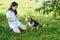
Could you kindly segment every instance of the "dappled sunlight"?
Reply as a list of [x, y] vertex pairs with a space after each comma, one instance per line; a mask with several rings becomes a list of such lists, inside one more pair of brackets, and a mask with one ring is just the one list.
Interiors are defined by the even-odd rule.
[[[42, 13], [43, 9], [40, 13], [39, 10], [40, 12], [39, 8], [37, 12], [36, 13], [35, 9], [41, 7], [43, 2], [41, 1], [48, 1], [46, 0], [0, 0], [0, 40], [60, 40], [60, 16], [57, 16], [55, 19], [53, 16], [54, 12], [53, 11], [48, 14], [45, 13], [44, 15], [43, 11]], [[17, 12], [18, 10], [18, 16], [23, 18], [21, 19], [23, 20], [18, 20], [24, 25], [28, 24], [27, 23], [25, 20], [26, 17], [29, 16], [33, 19], [37, 21], [39, 24], [46, 25], [45, 27], [40, 27], [40, 25], [38, 30], [36, 29], [30, 30], [32, 29], [28, 26], [25, 26], [28, 28], [24, 31], [20, 31], [22, 32], [19, 34], [15, 33], [7, 28], [9, 28], [9, 26], [8, 21], [6, 15], [7, 10], [9, 7], [11, 3], [12, 2], [15, 1], [18, 3], [18, 7]]]
[[[34, 13], [34, 9], [38, 6], [39, 6], [41, 1], [43, 1], [43, 0], [39, 0], [38, 3], [35, 3], [35, 0], [17, 0], [19, 1], [15, 0], [0, 0], [0, 12], [4, 11], [3, 12], [3, 14], [5, 14], [7, 10], [11, 3], [11, 2], [16, 1], [18, 4], [18, 14], [21, 16], [25, 15], [32, 14]], [[44, 0], [45, 1], [47, 0]], [[3, 4], [3, 2], [4, 2], [4, 3]], [[29, 13], [30, 12], [32, 13]]]

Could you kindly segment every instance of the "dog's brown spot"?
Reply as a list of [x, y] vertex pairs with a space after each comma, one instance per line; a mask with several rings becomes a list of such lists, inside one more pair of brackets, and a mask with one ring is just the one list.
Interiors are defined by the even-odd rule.
[[31, 18], [29, 17], [27, 17], [27, 21], [30, 22], [31, 20]]

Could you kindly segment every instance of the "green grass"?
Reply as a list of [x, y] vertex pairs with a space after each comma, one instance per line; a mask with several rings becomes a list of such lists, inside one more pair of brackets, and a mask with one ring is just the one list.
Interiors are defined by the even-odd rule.
[[[51, 19], [48, 15], [48, 18], [45, 14], [44, 17], [42, 14], [38, 14], [34, 12], [34, 8], [39, 6], [35, 6], [38, 4], [36, 2], [35, 4], [33, 0], [31, 3], [27, 0], [23, 1], [24, 0], [16, 0], [14, 1], [18, 2], [19, 5], [18, 10], [18, 15], [23, 17], [21, 21], [21, 24], [22, 22], [25, 26], [26, 23], [24, 19], [27, 15], [30, 16], [41, 24], [45, 24], [47, 26], [39, 28], [39, 30], [33, 29], [35, 30], [31, 30], [27, 25], [27, 30], [26, 31], [22, 31], [21, 34], [14, 33], [13, 31], [9, 31], [8, 29], [9, 27], [6, 16], [6, 11], [9, 6], [9, 4], [13, 1], [11, 0], [0, 0], [0, 40], [60, 40], [60, 19], [58, 20], [59, 19], [55, 20]], [[4, 3], [3, 4], [3, 2], [4, 2]]]
[[[37, 17], [38, 18], [34, 17], [35, 21], [36, 20], [38, 19], [38, 21], [38, 22], [42, 24], [46, 24], [46, 26], [45, 27], [41, 27], [39, 30], [33, 29], [35, 30], [31, 30], [28, 26], [26, 31], [22, 31], [21, 34], [17, 34], [12, 31], [9, 31], [8, 28], [9, 27], [8, 24], [6, 17], [4, 14], [0, 14], [0, 40], [60, 40], [60, 21], [52, 22], [54, 21], [50, 22], [50, 19], [48, 22], [44, 19], [43, 18], [37, 19], [39, 18]], [[26, 22], [23, 20], [21, 20], [21, 23], [25, 24]], [[23, 18], [24, 20], [24, 17]]]

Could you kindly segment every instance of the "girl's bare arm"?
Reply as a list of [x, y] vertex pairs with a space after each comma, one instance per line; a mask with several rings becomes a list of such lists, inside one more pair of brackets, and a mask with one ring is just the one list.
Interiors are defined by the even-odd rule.
[[12, 19], [8, 17], [9, 18], [7, 18], [9, 22], [15, 21], [13, 20]]

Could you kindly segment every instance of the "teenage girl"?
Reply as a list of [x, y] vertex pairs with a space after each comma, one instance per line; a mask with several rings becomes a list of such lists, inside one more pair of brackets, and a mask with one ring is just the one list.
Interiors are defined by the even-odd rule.
[[17, 17], [17, 10], [18, 4], [16, 2], [12, 2], [10, 6], [7, 11], [6, 15], [8, 20], [8, 25], [9, 23], [10, 29], [11, 29], [16, 33], [20, 33], [20, 28], [22, 30], [26, 30], [26, 27], [19, 21], [19, 17]]

